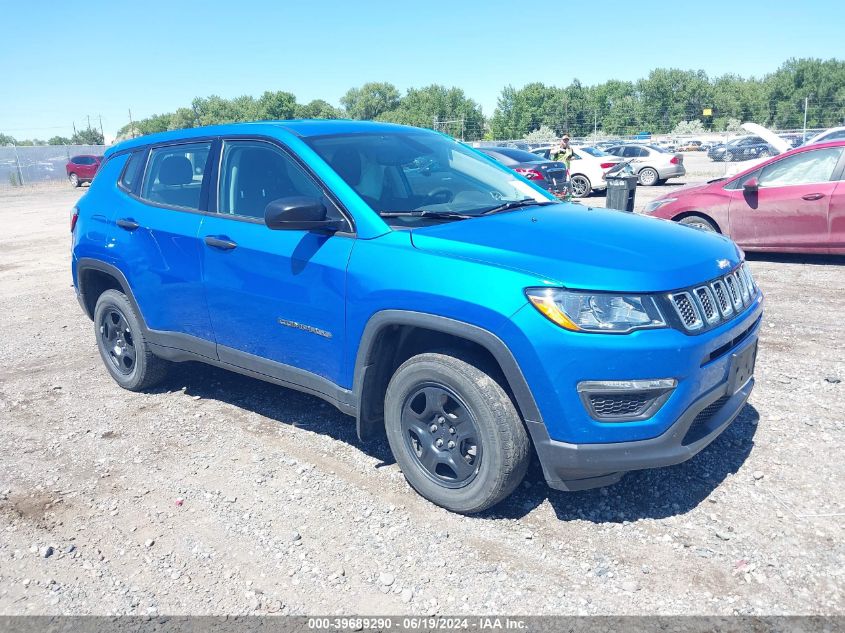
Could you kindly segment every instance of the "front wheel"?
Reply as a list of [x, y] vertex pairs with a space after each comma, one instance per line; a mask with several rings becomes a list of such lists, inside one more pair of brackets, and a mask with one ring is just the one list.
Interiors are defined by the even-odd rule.
[[657, 171], [653, 168], [647, 167], [640, 171], [639, 176], [639, 182], [644, 186], [652, 186], [657, 184], [659, 180], [659, 175]]
[[579, 174], [572, 177], [570, 183], [573, 197], [578, 198], [582, 198], [588, 196], [592, 189], [590, 180], [584, 175]]
[[69, 176], [69, 181], [72, 187], [76, 188], [80, 186], [81, 183], [79, 178], [77, 174], [72, 172]]
[[451, 511], [468, 514], [486, 510], [508, 496], [522, 481], [530, 460], [530, 443], [520, 417], [506, 392], [484, 367], [483, 362], [470, 362], [445, 353], [425, 353], [413, 357], [401, 365], [390, 381], [385, 398], [385, 426], [390, 447], [408, 483], [425, 498]]
[[731, 162], [734, 160], [734, 156], [732, 152], [725, 152], [724, 156], [723, 157], [724, 162]]
[[679, 223], [701, 230], [711, 232], [718, 232], [717, 228], [711, 221], [704, 217], [697, 215], [691, 215], [681, 219]]

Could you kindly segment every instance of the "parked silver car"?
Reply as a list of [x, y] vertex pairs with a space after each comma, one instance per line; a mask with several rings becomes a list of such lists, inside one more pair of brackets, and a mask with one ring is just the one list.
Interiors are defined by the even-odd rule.
[[632, 170], [639, 176], [639, 184], [646, 186], [664, 184], [667, 179], [685, 176], [686, 172], [683, 162], [683, 155], [667, 151], [654, 145], [638, 144], [621, 144], [606, 148], [602, 151], [630, 161]]

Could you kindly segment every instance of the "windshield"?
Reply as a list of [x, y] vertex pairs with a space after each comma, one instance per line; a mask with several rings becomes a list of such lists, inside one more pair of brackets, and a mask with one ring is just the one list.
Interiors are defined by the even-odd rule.
[[[304, 139], [372, 209], [382, 215], [393, 225], [419, 224], [424, 221], [459, 219], [453, 216], [476, 216], [516, 201], [547, 202], [555, 199], [538, 191], [515, 175], [478, 154], [474, 150], [434, 132], [412, 131], [375, 134], [358, 133], [313, 137]], [[536, 156], [529, 154], [534, 160], [543, 160]]]
[[593, 147], [585, 146], [578, 149], [594, 157], [607, 157], [611, 155], [598, 149]]

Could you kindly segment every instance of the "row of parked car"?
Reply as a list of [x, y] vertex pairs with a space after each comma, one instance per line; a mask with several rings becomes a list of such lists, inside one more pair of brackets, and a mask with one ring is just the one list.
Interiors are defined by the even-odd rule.
[[573, 197], [584, 198], [592, 192], [607, 189], [606, 175], [621, 162], [627, 162], [638, 177], [638, 183], [645, 186], [662, 185], [669, 179], [684, 176], [686, 172], [683, 162], [683, 155], [665, 150], [657, 145], [633, 143], [619, 143], [614, 145], [605, 145], [602, 149], [590, 146], [574, 146], [569, 173], [565, 173], [565, 164], [551, 160], [552, 146], [539, 146], [529, 151], [510, 147], [479, 147], [478, 150], [517, 172], [541, 187], [559, 196], [563, 196], [570, 190]]

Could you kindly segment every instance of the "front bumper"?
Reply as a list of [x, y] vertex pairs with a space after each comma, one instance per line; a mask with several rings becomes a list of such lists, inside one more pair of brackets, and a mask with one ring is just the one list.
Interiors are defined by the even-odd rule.
[[[583, 490], [615, 483], [628, 471], [675, 465], [691, 458], [710, 444], [729, 426], [743, 408], [754, 386], [753, 377], [733, 395], [726, 394], [727, 382], [702, 397], [664, 434], [656, 438], [646, 440], [605, 444], [570, 444], [550, 439], [543, 423], [529, 423], [529, 427], [548, 485], [553, 488], [568, 491]], [[704, 429], [692, 429], [693, 425], [701, 425]], [[714, 411], [707, 410], [714, 405], [719, 407]], [[698, 438], [688, 442], [688, 436]]]
[[[529, 307], [510, 317], [515, 329], [504, 328], [508, 337], [528, 333], [521, 345], [516, 343], [517, 357], [537, 404], [539, 419], [526, 421], [549, 484], [558, 489], [574, 490], [606, 485], [617, 480], [627, 471], [677, 464], [695, 455], [712, 441], [737, 417], [753, 387], [753, 378], [738, 389], [733, 379], [735, 360], [756, 344], [761, 322], [763, 298], [761, 294], [732, 320], [694, 336], [670, 328], [640, 331], [618, 336], [567, 332]], [[591, 417], [577, 392], [579, 381], [624, 380], [653, 380], [674, 378], [678, 384], [666, 401], [650, 417], [623, 422], [600, 421]]]

